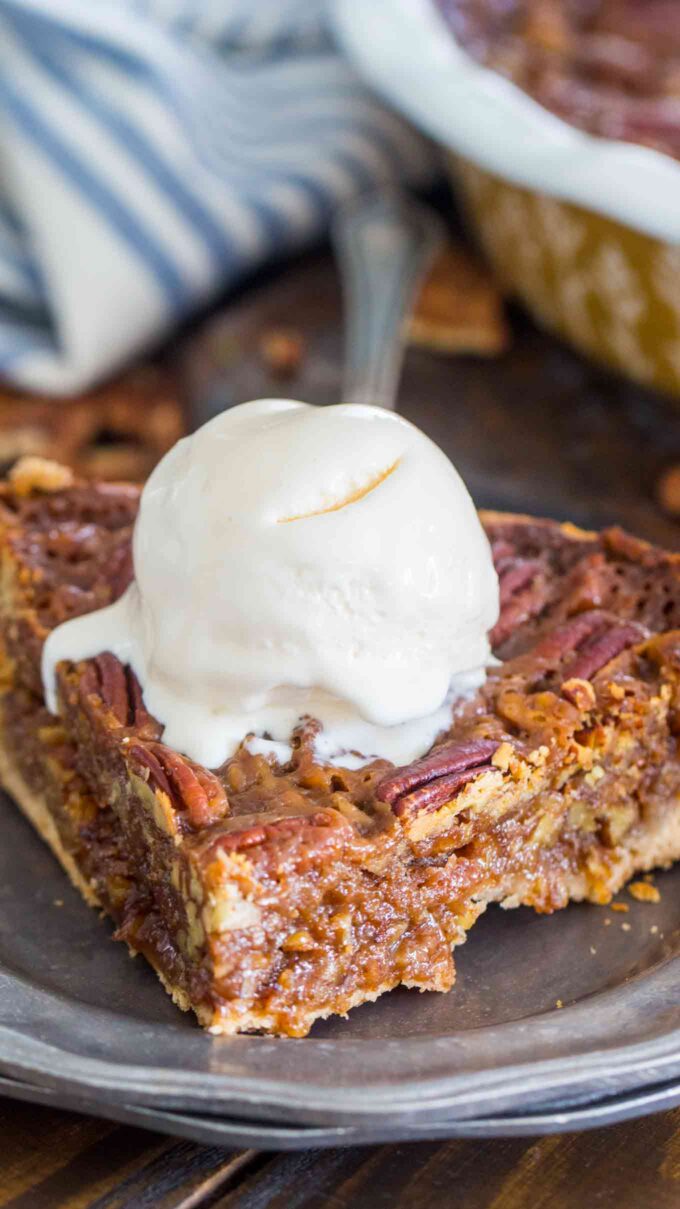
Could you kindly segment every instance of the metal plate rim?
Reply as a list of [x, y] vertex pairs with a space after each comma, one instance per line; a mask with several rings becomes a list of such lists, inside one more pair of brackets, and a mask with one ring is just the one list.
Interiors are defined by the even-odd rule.
[[[3, 1019], [14, 1014], [23, 1024], [0, 1024], [0, 1070], [30, 1082], [84, 1092], [93, 1088], [110, 1102], [131, 1098], [137, 1104], [196, 1109], [210, 1103], [214, 1112], [229, 1110], [262, 1118], [320, 1122], [367, 1121], [374, 1117], [395, 1122], [405, 1115], [430, 1120], [444, 1115], [461, 1119], [493, 1111], [504, 1112], [575, 1099], [592, 1099], [680, 1076], [680, 1027], [643, 1041], [526, 1062], [499, 1064], [484, 1070], [455, 1070], [456, 1036], [402, 1042], [402, 1055], [434, 1053], [444, 1072], [435, 1077], [370, 1083], [370, 1069], [366, 1078], [340, 1087], [337, 1082], [312, 1084], [308, 1077], [316, 1059], [353, 1055], [375, 1044], [369, 1041], [286, 1041], [257, 1038], [228, 1039], [240, 1070], [188, 1070], [128, 1062], [116, 1048], [117, 1034], [109, 1042], [110, 1057], [94, 1057], [76, 1053], [73, 1044], [99, 1013], [26, 984], [14, 975], [0, 971], [0, 1001]], [[609, 1013], [617, 1000], [636, 990], [648, 1004], [657, 996], [665, 1004], [680, 991], [680, 958], [676, 957], [625, 987], [599, 995], [587, 1010]], [[248, 1067], [248, 1056], [282, 1045], [304, 1046], [301, 1079], [262, 1077]], [[42, 1039], [23, 1030], [32, 1019], [58, 1019], [66, 1013], [70, 1045]], [[586, 1004], [581, 1003], [551, 1014], [542, 1031], [575, 1029], [578, 1035]], [[385, 1040], [382, 1053], [395, 1053], [395, 1043]], [[527, 1023], [535, 1032], [541, 1017]], [[501, 1029], [522, 1029], [522, 1022]], [[490, 1038], [501, 1030], [489, 1027]]]
[[674, 1108], [680, 1103], [680, 1081], [644, 1089], [583, 1106], [510, 1116], [403, 1123], [363, 1123], [357, 1126], [328, 1125], [311, 1127], [177, 1113], [130, 1103], [104, 1104], [97, 1099], [79, 1094], [67, 1094], [0, 1076], [0, 1093], [19, 1100], [103, 1116], [108, 1119], [158, 1131], [204, 1144], [262, 1149], [297, 1150], [445, 1138], [477, 1139], [482, 1138], [526, 1137], [599, 1128]]

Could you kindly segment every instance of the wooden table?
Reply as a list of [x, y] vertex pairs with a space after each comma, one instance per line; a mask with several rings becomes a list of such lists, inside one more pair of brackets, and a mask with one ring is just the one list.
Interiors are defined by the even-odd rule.
[[4, 1209], [165, 1209], [347, 1209], [677, 1209], [680, 1202], [680, 1110], [597, 1131], [537, 1139], [431, 1142], [285, 1154], [231, 1153], [70, 1114], [0, 1100], [0, 1206]]
[[[587, 1209], [677, 1209], [680, 1205], [680, 1110], [594, 1132], [536, 1139], [431, 1142], [292, 1154], [231, 1153], [69, 1113], [0, 1100], [0, 1209], [174, 1209], [205, 1206], [251, 1209], [383, 1209], [439, 1209]], [[671, 405], [591, 367], [516, 315], [514, 348], [499, 361], [451, 360], [414, 350], [407, 358], [400, 409], [427, 430], [453, 457], [480, 504], [533, 511], [595, 525], [618, 521], [640, 534], [677, 548], [680, 526], [655, 503], [655, 485], [665, 465], [680, 461], [680, 415]], [[312, 257], [258, 290], [246, 292], [204, 340], [202, 356], [190, 355], [191, 382], [205, 381], [207, 347], [226, 367], [231, 401], [267, 394], [291, 394], [321, 403], [339, 397], [340, 331], [337, 290], [329, 261]], [[296, 380], [278, 384], [268, 373], [259, 351], [263, 331], [284, 324], [305, 334], [306, 354]]]

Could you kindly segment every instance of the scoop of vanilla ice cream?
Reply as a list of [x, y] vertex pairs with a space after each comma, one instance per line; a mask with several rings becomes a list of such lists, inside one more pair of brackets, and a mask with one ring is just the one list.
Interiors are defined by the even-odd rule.
[[173, 448], [157, 466], [143, 490], [133, 545], [135, 580], [117, 604], [57, 627], [46, 643], [43, 668], [48, 704], [56, 712], [54, 671], [60, 659], [81, 659], [109, 649], [132, 665], [142, 685], [147, 707], [165, 726], [164, 742], [211, 768], [220, 765], [249, 733], [264, 751], [269, 741], [288, 742], [293, 728], [306, 714], [321, 720], [320, 753], [341, 763], [347, 751], [404, 762], [425, 751], [449, 719], [451, 698], [480, 684], [490, 655], [487, 634], [498, 614], [498, 586], [488, 544], [469, 494], [451, 462], [432, 441], [402, 417], [379, 408], [351, 405], [321, 407], [269, 398], [227, 410]]

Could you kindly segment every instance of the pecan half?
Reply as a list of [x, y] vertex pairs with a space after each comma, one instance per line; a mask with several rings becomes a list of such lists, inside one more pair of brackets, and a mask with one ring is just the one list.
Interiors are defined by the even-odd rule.
[[499, 582], [500, 590], [500, 616], [489, 636], [492, 648], [498, 648], [509, 639], [516, 629], [527, 621], [540, 614], [548, 600], [549, 591], [543, 565], [537, 560], [518, 560], [506, 566], [502, 565]]
[[538, 560], [513, 560], [499, 572], [500, 601], [501, 608], [509, 603], [512, 598], [521, 590], [525, 588], [543, 570], [542, 565]]
[[191, 825], [198, 829], [209, 826], [228, 812], [228, 800], [222, 784], [214, 774], [200, 767], [161, 743], [129, 744], [128, 751], [131, 760], [147, 770], [147, 779], [167, 794], [174, 808], [185, 813]]
[[376, 790], [378, 799], [393, 805], [397, 800], [412, 789], [425, 785], [442, 776], [461, 772], [478, 765], [488, 763], [499, 745], [499, 741], [486, 739], [475, 739], [464, 742], [454, 740], [444, 743], [425, 756], [408, 765], [394, 770], [380, 782]]
[[491, 759], [499, 746], [499, 741], [488, 739], [473, 739], [466, 742], [454, 741], [443, 744], [428, 755], [403, 768], [395, 770], [378, 785], [375, 795], [381, 800], [389, 803], [395, 816], [404, 820], [413, 818], [420, 813], [433, 811], [451, 799], [468, 782], [491, 767]]
[[190, 763], [178, 754], [164, 746], [160, 758], [171, 781], [177, 788], [192, 825], [198, 828], [208, 826], [226, 813], [227, 807], [227, 798], [223, 787], [217, 778], [207, 770]]
[[476, 777], [490, 768], [491, 764], [487, 762], [436, 779], [419, 787], [412, 792], [397, 798], [392, 807], [395, 816], [402, 819], [412, 818], [425, 811], [433, 811], [454, 797], [463, 786]]
[[235, 852], [272, 842], [281, 841], [302, 837], [309, 843], [310, 852], [319, 855], [330, 845], [334, 846], [351, 831], [350, 824], [334, 811], [320, 810], [308, 815], [297, 815], [276, 819], [253, 825], [242, 830], [234, 830], [220, 835], [214, 845], [221, 850]]
[[601, 632], [597, 632], [579, 648], [579, 652], [563, 671], [563, 681], [574, 680], [574, 679], [588, 681], [603, 667], [629, 647], [642, 640], [643, 634], [639, 626], [632, 624], [623, 624]]
[[146, 710], [139, 681], [130, 667], [123, 665], [111, 652], [104, 652], [86, 663], [79, 682], [81, 698], [86, 698], [94, 694], [99, 697], [106, 709], [121, 727], [133, 729], [142, 738], [158, 739], [162, 729], [157, 721]]
[[104, 652], [93, 660], [99, 676], [99, 694], [104, 704], [121, 726], [127, 726], [129, 719], [129, 708], [128, 685], [124, 667], [115, 655], [109, 652]]
[[127, 666], [126, 673], [128, 688], [129, 713], [130, 723], [138, 732], [151, 731], [157, 735], [161, 732], [157, 722], [147, 710], [144, 704], [141, 686], [135, 674], [131, 668]]
[[159, 789], [167, 795], [172, 803], [174, 797], [173, 790], [160, 762], [152, 750], [144, 744], [138, 743], [130, 743], [126, 749], [127, 757], [137, 772], [147, 773], [144, 779], [151, 783], [152, 788]]
[[590, 610], [579, 614], [556, 627], [535, 645], [532, 652], [533, 658], [542, 661], [558, 663], [567, 656], [579, 648], [581, 644], [596, 633], [601, 633], [609, 624], [609, 616], [598, 610]]

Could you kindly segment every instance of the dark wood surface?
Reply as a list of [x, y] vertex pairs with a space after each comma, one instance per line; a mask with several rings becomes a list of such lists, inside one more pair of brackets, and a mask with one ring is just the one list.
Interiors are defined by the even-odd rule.
[[[460, 1209], [676, 1209], [680, 1206], [680, 1110], [593, 1132], [536, 1139], [417, 1143], [286, 1155], [228, 1152], [64, 1112], [0, 1099], [0, 1209], [188, 1209], [193, 1206], [250, 1209], [434, 1209], [451, 1206]], [[449, 359], [414, 350], [407, 356], [400, 409], [436, 439], [454, 459], [480, 504], [571, 518], [587, 526], [618, 522], [643, 535], [678, 549], [680, 525], [660, 510], [654, 492], [661, 472], [680, 458], [680, 410], [589, 365], [515, 315], [513, 348], [497, 361]], [[268, 394], [292, 395], [319, 403], [337, 399], [340, 379], [340, 312], [336, 281], [328, 260], [314, 257], [244, 296], [190, 345], [182, 360], [196, 418], [204, 418], [212, 406]], [[263, 332], [282, 326], [301, 332], [307, 348], [297, 377], [279, 382], [268, 372], [259, 349]]]
[[680, 1203], [680, 1110], [603, 1130], [535, 1139], [431, 1142], [283, 1154], [231, 1153], [92, 1119], [0, 1100], [0, 1209], [186, 1209], [216, 1207], [220, 1209], [676, 1209]]

